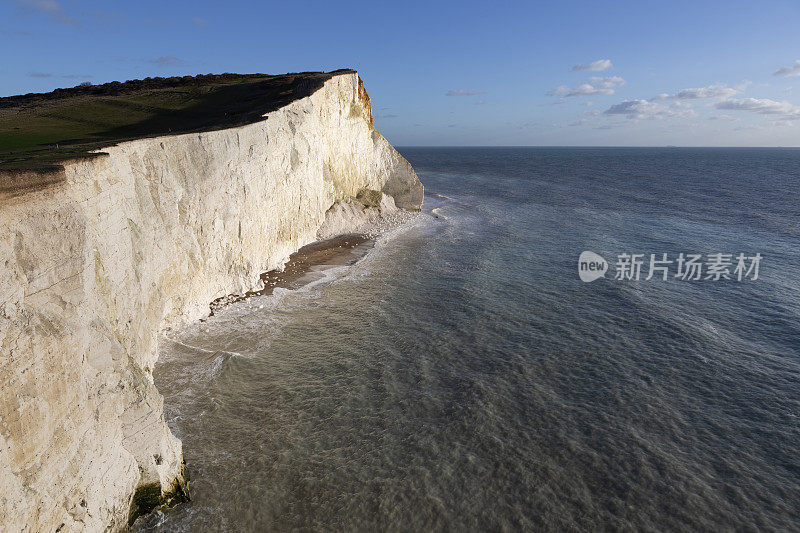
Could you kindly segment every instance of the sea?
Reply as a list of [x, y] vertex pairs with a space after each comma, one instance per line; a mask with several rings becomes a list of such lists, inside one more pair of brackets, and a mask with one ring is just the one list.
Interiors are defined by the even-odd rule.
[[[168, 425], [183, 442], [191, 501], [138, 519], [136, 531], [800, 531], [800, 149], [644, 148], [401, 148], [427, 189], [419, 218], [352, 252], [349, 260], [311, 266], [306, 281], [232, 304], [202, 322], [164, 333], [154, 377], [163, 396]], [[592, 282], [581, 280], [579, 258], [584, 251], [599, 255]]]

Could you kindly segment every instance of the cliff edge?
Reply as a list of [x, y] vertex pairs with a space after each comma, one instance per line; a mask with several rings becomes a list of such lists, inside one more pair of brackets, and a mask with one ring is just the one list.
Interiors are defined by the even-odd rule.
[[14, 168], [0, 168], [0, 487], [0, 530], [61, 531], [120, 529], [138, 514], [168, 500], [185, 496], [181, 444], [164, 423], [161, 397], [152, 381], [159, 331], [208, 315], [209, 303], [222, 295], [260, 289], [260, 273], [280, 267], [291, 253], [314, 240], [330, 209], [366, 191], [380, 191], [404, 209], [420, 209], [424, 189], [408, 162], [373, 128], [369, 96], [354, 71], [339, 71], [298, 81], [299, 92], [282, 93], [257, 116], [230, 114], [218, 129], [191, 123], [192, 132], [161, 134], [151, 127], [146, 135], [95, 141], [103, 146], [84, 144], [67, 156], [39, 164], [29, 157], [17, 158]]

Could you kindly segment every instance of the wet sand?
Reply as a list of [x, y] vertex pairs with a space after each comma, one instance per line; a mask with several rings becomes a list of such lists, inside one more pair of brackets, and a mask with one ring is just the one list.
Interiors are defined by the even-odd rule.
[[344, 266], [352, 264], [365, 255], [375, 244], [375, 239], [369, 236], [360, 234], [348, 234], [317, 242], [304, 246], [290, 256], [282, 271], [274, 270], [263, 273], [260, 277], [264, 284], [264, 289], [248, 292], [243, 295], [227, 295], [214, 300], [210, 305], [212, 317], [217, 311], [233, 303], [252, 297], [272, 294], [275, 288], [296, 289], [322, 276], [320, 272], [327, 267]]

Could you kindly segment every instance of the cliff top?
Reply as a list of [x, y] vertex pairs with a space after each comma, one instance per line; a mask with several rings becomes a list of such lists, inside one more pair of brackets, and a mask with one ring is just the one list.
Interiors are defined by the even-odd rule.
[[231, 128], [259, 121], [263, 115], [313, 93], [334, 75], [352, 73], [356, 71], [344, 69], [330, 72], [308, 72], [279, 75], [255, 74], [225, 74], [143, 79], [59, 89], [47, 93], [0, 97], [0, 173], [9, 177], [20, 172], [44, 173], [57, 168], [62, 161], [92, 156], [89, 151], [120, 142], [145, 137]]

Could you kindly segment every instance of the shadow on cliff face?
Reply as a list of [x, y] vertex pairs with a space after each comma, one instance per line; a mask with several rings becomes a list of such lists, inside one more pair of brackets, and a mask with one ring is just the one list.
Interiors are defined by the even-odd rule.
[[[262, 120], [263, 115], [312, 94], [334, 75], [355, 72], [351, 70], [339, 70], [328, 73], [320, 72], [295, 73], [275, 76], [260, 74], [243, 75], [229, 74], [146, 79], [61, 89], [45, 94], [32, 94], [0, 98], [0, 171], [50, 171], [66, 160], [92, 156], [89, 151], [123, 141], [152, 136], [209, 131], [240, 126]], [[0, 178], [0, 189], [13, 184]]]

